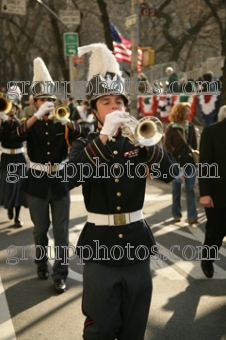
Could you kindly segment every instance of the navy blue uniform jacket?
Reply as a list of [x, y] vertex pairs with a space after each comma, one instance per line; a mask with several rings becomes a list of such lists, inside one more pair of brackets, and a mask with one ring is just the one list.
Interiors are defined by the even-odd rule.
[[[120, 133], [105, 145], [100, 140], [98, 133], [91, 133], [85, 138], [76, 140], [71, 150], [68, 161], [76, 166], [76, 170], [73, 174], [69, 171], [71, 185], [76, 186], [82, 185], [84, 200], [87, 211], [98, 214], [116, 214], [133, 212], [142, 209], [144, 201], [147, 172], [148, 167], [151, 175], [167, 183], [173, 179], [169, 172], [170, 167], [176, 162], [171, 154], [156, 145], [147, 150], [131, 144], [128, 139], [123, 137]], [[92, 223], [86, 223], [80, 236], [77, 246], [77, 251], [81, 258], [81, 248], [84, 257], [97, 262], [113, 265], [119, 265], [133, 263], [138, 261], [142, 258], [146, 258], [146, 246], [149, 252], [149, 256], [157, 251], [152, 251], [155, 243], [151, 230], [145, 220], [141, 220], [122, 226], [99, 226]], [[129, 244], [131, 246], [129, 255], [126, 247]], [[124, 254], [122, 254], [118, 245], [124, 249]], [[100, 250], [98, 246], [106, 246]], [[139, 252], [136, 254], [137, 249], [140, 245]], [[174, 174], [177, 175], [177, 169]]]
[[[19, 124], [19, 121], [16, 119], [14, 119], [9, 122], [4, 122], [1, 124], [0, 131], [0, 140], [3, 148], [12, 149], [16, 149], [21, 148], [23, 147], [23, 143], [21, 140], [17, 141], [11, 139], [11, 132], [16, 129], [16, 128]], [[10, 164], [19, 164], [19, 163], [23, 164], [27, 163], [25, 158], [24, 153], [12, 154], [1, 153], [1, 169], [7, 170], [7, 165]]]
[[[46, 122], [38, 120], [27, 131], [26, 126], [26, 121], [22, 123], [11, 133], [15, 141], [27, 141], [27, 153], [30, 161], [36, 163], [45, 164], [49, 163], [53, 165], [55, 164], [59, 164], [67, 158], [68, 152], [68, 145], [65, 136], [65, 127], [59, 122], [55, 123], [50, 120]], [[68, 182], [62, 180], [64, 179], [63, 170], [58, 173], [52, 173], [48, 174], [43, 171], [38, 171], [42, 168], [37, 166], [35, 170], [31, 167], [28, 168], [27, 178], [25, 178], [21, 189], [30, 195], [43, 199], [45, 199], [49, 189], [53, 198], [57, 198], [66, 195], [69, 190]], [[73, 122], [74, 130], [69, 129], [68, 140], [71, 142], [81, 135], [81, 130], [78, 124], [74, 123]]]

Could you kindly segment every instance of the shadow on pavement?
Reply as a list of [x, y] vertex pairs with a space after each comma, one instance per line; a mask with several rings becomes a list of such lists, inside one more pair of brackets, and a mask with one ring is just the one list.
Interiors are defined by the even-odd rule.
[[[55, 292], [52, 279], [51, 280], [51, 276], [48, 280], [42, 281], [37, 278], [31, 278], [26, 280], [22, 280], [16, 284], [6, 289], [5, 292], [10, 311], [11, 316], [12, 318], [21, 313], [32, 308], [53, 297], [57, 298], [63, 296], [63, 294], [58, 294]], [[74, 287], [74, 281], [68, 278], [66, 282], [67, 282], [67, 290], [64, 294], [64, 298], [65, 299], [61, 300], [62, 304], [58, 304], [58, 308], [61, 308], [69, 302], [65, 298], [66, 292]], [[75, 301], [77, 299], [81, 299], [82, 293], [77, 296], [73, 296], [71, 300]], [[3, 322], [8, 321], [3, 318]], [[45, 316], [43, 314], [43, 319]]]
[[[161, 340], [165, 339], [172, 340], [196, 340], [200, 339], [211, 340], [222, 340], [226, 338], [226, 301], [219, 303], [217, 299], [213, 302], [213, 298], [221, 297], [226, 295], [226, 280], [215, 280], [199, 279], [190, 283], [184, 291], [170, 298], [167, 303], [163, 306], [163, 310], [172, 311], [173, 314], [165, 325], [164, 329], [160, 328], [155, 324], [149, 323], [149, 335], [152, 340]], [[202, 304], [202, 311], [200, 311], [200, 304]]]

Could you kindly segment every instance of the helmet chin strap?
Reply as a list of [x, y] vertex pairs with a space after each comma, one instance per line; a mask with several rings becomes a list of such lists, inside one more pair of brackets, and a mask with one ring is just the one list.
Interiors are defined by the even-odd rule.
[[[104, 124], [104, 123], [99, 120], [101, 119], [99, 119], [93, 109], [92, 111], [98, 122], [98, 124], [99, 122], [101, 126], [101, 130], [102, 128]], [[99, 128], [99, 127], [98, 126], [98, 128]]]

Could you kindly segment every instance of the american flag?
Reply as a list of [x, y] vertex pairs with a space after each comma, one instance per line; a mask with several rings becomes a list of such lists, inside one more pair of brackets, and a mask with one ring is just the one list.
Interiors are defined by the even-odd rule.
[[[131, 64], [131, 54], [132, 56], [131, 47], [132, 46], [131, 41], [130, 41], [123, 37], [116, 27], [111, 23], [110, 22], [110, 27], [111, 35], [113, 40], [114, 54], [117, 61]], [[138, 60], [137, 65], [139, 70], [142, 63], [142, 50], [138, 48]]]

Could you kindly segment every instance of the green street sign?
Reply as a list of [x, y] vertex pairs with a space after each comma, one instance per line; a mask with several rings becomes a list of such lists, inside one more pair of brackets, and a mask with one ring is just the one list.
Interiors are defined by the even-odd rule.
[[64, 33], [64, 52], [65, 56], [70, 56], [77, 55], [78, 53], [78, 48], [79, 44], [78, 37], [78, 33], [68, 32], [69, 33]]

